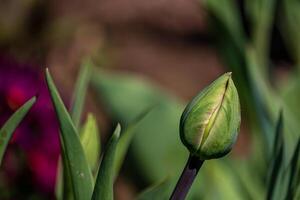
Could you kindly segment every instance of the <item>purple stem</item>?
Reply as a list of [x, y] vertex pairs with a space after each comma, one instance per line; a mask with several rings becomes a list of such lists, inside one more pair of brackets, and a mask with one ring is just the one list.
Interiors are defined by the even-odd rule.
[[194, 156], [190, 155], [185, 167], [180, 177], [172, 194], [170, 198], [170, 200], [184, 200], [196, 176], [204, 161]]

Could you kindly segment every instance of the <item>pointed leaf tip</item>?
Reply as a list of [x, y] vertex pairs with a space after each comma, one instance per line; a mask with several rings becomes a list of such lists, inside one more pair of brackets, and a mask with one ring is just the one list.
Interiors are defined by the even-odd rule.
[[75, 200], [85, 200], [90, 198], [93, 190], [93, 186], [92, 175], [87, 162], [77, 131], [65, 106], [59, 94], [50, 74], [46, 68], [46, 79], [53, 106], [55, 107], [56, 115], [60, 125], [61, 141], [63, 149], [63, 162], [66, 167], [69, 171], [71, 179], [74, 196]]
[[115, 154], [116, 150], [119, 139], [121, 128], [120, 124], [118, 124], [113, 134], [108, 142], [98, 173], [92, 197], [92, 200], [113, 200], [113, 192], [114, 176], [114, 172]]
[[15, 130], [21, 122], [32, 107], [33, 105], [36, 101], [36, 97], [33, 97], [29, 100], [23, 105], [8, 119], [0, 130], [0, 166], [2, 161], [2, 160], [8, 144]]
[[116, 139], [118, 139], [120, 137], [121, 127], [120, 123], [118, 123], [113, 134]]

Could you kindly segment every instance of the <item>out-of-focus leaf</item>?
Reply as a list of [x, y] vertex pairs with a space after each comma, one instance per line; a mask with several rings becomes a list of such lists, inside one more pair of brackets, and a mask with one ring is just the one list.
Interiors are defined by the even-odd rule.
[[271, 39], [270, 35], [272, 30], [275, 13], [275, 9], [276, 1], [274, 0], [247, 0], [245, 6], [248, 11], [249, 15], [246, 17], [250, 18], [251, 24], [253, 27], [251, 34], [253, 38], [252, 40], [255, 50], [258, 61], [260, 65], [260, 72], [264, 74], [265, 77], [267, 77], [268, 70], [269, 52]]
[[246, 64], [243, 66], [239, 66], [246, 69], [247, 84], [248, 86], [247, 90], [250, 95], [249, 97], [252, 102], [252, 107], [254, 107], [256, 112], [256, 121], [258, 124], [260, 126], [266, 148], [265, 155], [270, 156], [272, 149], [272, 144], [274, 137], [274, 128], [277, 115], [280, 103], [278, 99], [275, 95], [273, 91], [268, 82], [260, 71], [260, 66], [256, 54], [255, 49], [251, 47], [247, 47], [245, 51], [244, 59]]
[[298, 74], [295, 73], [288, 78], [290, 79], [283, 81], [285, 82], [280, 82], [279, 87], [280, 87], [279, 92], [283, 100], [288, 108], [298, 121], [300, 120], [300, 113], [298, 109], [300, 98], [300, 92], [299, 94], [300, 88], [300, 79], [298, 75]]
[[100, 139], [100, 135], [99, 137], [97, 122], [93, 114], [89, 113], [87, 117], [87, 119], [81, 131], [80, 138], [88, 163], [92, 172], [96, 172], [97, 168], [100, 155], [100, 144], [101, 146]]
[[243, 27], [240, 18], [237, 7], [234, 0], [205, 0], [203, 2], [205, 6], [209, 11], [209, 12], [214, 13], [214, 17], [216, 17], [218, 21], [222, 22], [227, 29], [228, 33], [235, 44], [240, 50], [242, 49], [245, 42], [245, 38], [244, 31], [242, 28]]
[[51, 76], [48, 70], [46, 70], [46, 78], [48, 87], [57, 116], [60, 125], [61, 137], [61, 141], [63, 149], [64, 156], [63, 157], [63, 162], [67, 167], [68, 171], [69, 169], [75, 200], [83, 200], [90, 199], [92, 194], [93, 186], [92, 175], [85, 156], [83, 148], [81, 144], [80, 139], [75, 128], [70, 116], [66, 109], [60, 96], [54, 84]]
[[74, 187], [73, 189], [71, 174], [70, 167], [67, 162], [68, 162], [66, 155], [66, 152], [64, 147], [62, 143], [61, 145], [61, 154], [62, 160], [60, 160], [62, 164], [62, 169], [61, 171], [63, 176], [60, 180], [59, 178], [58, 181], [62, 181], [61, 185], [62, 187], [62, 194], [58, 197], [62, 197], [63, 200], [73, 200], [74, 198]]
[[297, 189], [295, 197], [295, 199], [300, 199], [300, 186], [298, 186]]
[[273, 197], [273, 192], [276, 186], [278, 179], [280, 171], [282, 168], [282, 163], [284, 159], [283, 160], [284, 153], [283, 155], [284, 148], [283, 129], [283, 119], [282, 112], [280, 112], [280, 113], [276, 128], [275, 137], [273, 147], [273, 155], [270, 168], [268, 180], [267, 195], [266, 199], [271, 200]]
[[293, 149], [294, 151], [292, 156], [288, 164], [285, 168], [280, 169], [279, 174], [279, 178], [278, 183], [275, 188], [273, 192], [273, 198], [271, 198], [275, 200], [290, 199], [297, 199], [299, 198], [295, 198], [299, 195], [300, 179], [300, 173], [299, 175], [300, 169], [299, 157], [300, 145], [300, 138], [299, 140], [298, 138], [296, 147]]
[[72, 99], [72, 110], [71, 114], [75, 127], [77, 128], [79, 127], [82, 114], [83, 107], [84, 105], [84, 101], [88, 87], [91, 74], [91, 67], [92, 69], [91, 61], [89, 60], [85, 60], [82, 65], [80, 70], [78, 78], [76, 82], [75, 89]]
[[235, 190], [239, 190], [241, 194], [243, 194], [242, 198], [244, 199], [242, 200], [250, 199], [248, 200], [257, 199], [263, 199], [265, 194], [264, 193], [265, 186], [261, 181], [261, 177], [259, 173], [259, 169], [254, 171], [255, 170], [248, 170], [251, 169], [257, 169], [255, 165], [253, 165], [253, 160], [250, 158], [243, 159], [239, 158], [240, 159], [232, 160], [227, 160], [228, 169], [231, 173], [235, 175], [235, 179], [238, 181], [236, 185], [234, 187]]
[[180, 116], [184, 106], [176, 100], [162, 93], [158, 88], [143, 80], [133, 76], [122, 74], [111, 74], [101, 70], [92, 74], [92, 86], [98, 91], [99, 97], [104, 104], [104, 106], [110, 113], [115, 121], [120, 121], [127, 126], [140, 114], [141, 110], [145, 110], [151, 106], [156, 105], [155, 107], [140, 124], [137, 128], [135, 136], [132, 141], [132, 150], [133, 156], [137, 161], [136, 163], [139, 169], [143, 169], [144, 178], [151, 182], [161, 181], [161, 177], [174, 173], [180, 173], [182, 165], [184, 165], [185, 159], [188, 155], [188, 153], [180, 142], [178, 130]]
[[153, 186], [147, 189], [140, 194], [136, 199], [137, 200], [168, 200], [172, 191], [172, 187], [174, 186], [173, 181], [170, 179], [166, 179], [160, 183]]
[[281, 17], [279, 22], [280, 22], [281, 33], [287, 45], [289, 52], [293, 57], [293, 58], [296, 62], [296, 66], [300, 69], [300, 46], [299, 46], [297, 41], [300, 41], [299, 31], [300, 21], [300, 12], [299, 14], [300, 5], [299, 1], [295, 0], [283, 0], [281, 6]]
[[[299, 135], [298, 131], [300, 127], [295, 117], [290, 110], [290, 109], [275, 92], [270, 86], [266, 79], [264, 79], [262, 75], [258, 70], [259, 66], [257, 59], [254, 52], [252, 48], [248, 48], [246, 52], [247, 71], [248, 71], [250, 91], [252, 91], [252, 95], [254, 98], [254, 103], [258, 118], [263, 131], [265, 140], [265, 144], [268, 148], [268, 154], [267, 158], [273, 157], [273, 149], [271, 143], [275, 141], [275, 136], [272, 132], [272, 127], [275, 126], [274, 119], [277, 112], [278, 114], [278, 110], [281, 106], [284, 111], [284, 116], [285, 116], [282, 120], [285, 125], [283, 128], [283, 132], [287, 134], [282, 134], [282, 138], [283, 139], [279, 140], [283, 142], [282, 147], [279, 146], [281, 150], [277, 152], [276, 158], [277, 158], [276, 162], [281, 162], [282, 168], [286, 168], [293, 153]], [[271, 189], [276, 193], [272, 195], [278, 197], [277, 193], [282, 187], [283, 182], [287, 182], [281, 177], [284, 176], [282, 171], [275, 169], [278, 172], [274, 172], [279, 183], [275, 185], [275, 189]], [[274, 167], [277, 168], [278, 166]]]
[[153, 108], [152, 106], [141, 113], [134, 121], [130, 123], [124, 132], [123, 134], [122, 132], [116, 151], [116, 160], [114, 164], [115, 174], [115, 178], [118, 174], [124, 159], [131, 141], [134, 136], [136, 132], [137, 128], [141, 122]]
[[[201, 192], [205, 194], [201, 199], [207, 200], [230, 199], [247, 199], [245, 194], [239, 188], [239, 183], [237, 179], [233, 175], [229, 165], [225, 164], [224, 160], [219, 160], [215, 159], [205, 163], [201, 169], [200, 174], [203, 173], [205, 180], [201, 177], [197, 177], [197, 180], [200, 184], [192, 186], [192, 191], [198, 190], [202, 187], [206, 188]], [[189, 194], [190, 199], [200, 199], [200, 198], [196, 196]], [[206, 184], [209, 187], [205, 187]]]
[[300, 185], [300, 159], [299, 155], [300, 151], [300, 138], [299, 136], [298, 142], [295, 149], [291, 162], [289, 168], [289, 178], [287, 190], [286, 197], [286, 199], [294, 199], [295, 196], [297, 191], [297, 187], [299, 187]]
[[114, 170], [113, 165], [114, 167], [116, 149], [119, 139], [121, 128], [120, 124], [118, 124], [112, 136], [109, 141], [100, 166], [97, 177], [96, 182], [93, 193], [92, 200], [113, 200], [113, 192], [114, 174]]
[[286, 166], [292, 155], [299, 135], [298, 131], [300, 128], [299, 124], [290, 109], [271, 86], [269, 82], [265, 79], [258, 69], [260, 66], [258, 62], [255, 54], [254, 49], [250, 47], [246, 49], [246, 61], [247, 65], [245, 67], [247, 68], [249, 80], [249, 90], [251, 95], [253, 99], [253, 104], [257, 113], [257, 118], [261, 128], [264, 135], [265, 143], [268, 149], [267, 154], [269, 158], [272, 154], [272, 143], [274, 140], [275, 135], [273, 133], [274, 128], [272, 128], [276, 126], [276, 118], [280, 108], [284, 111], [284, 116], [283, 123], [285, 124], [283, 132], [284, 132], [284, 144], [284, 160], [283, 164]]
[[17, 110], [8, 120], [2, 127], [0, 130], [0, 165], [1, 167], [2, 160], [8, 144], [13, 134], [13, 133], [17, 127], [26, 115], [36, 101], [36, 97], [33, 97]]
[[283, 113], [284, 112], [280, 111], [279, 117], [277, 121], [275, 133], [275, 135], [273, 147], [273, 153], [276, 154], [280, 151], [280, 149], [283, 144], [284, 139], [283, 136]]

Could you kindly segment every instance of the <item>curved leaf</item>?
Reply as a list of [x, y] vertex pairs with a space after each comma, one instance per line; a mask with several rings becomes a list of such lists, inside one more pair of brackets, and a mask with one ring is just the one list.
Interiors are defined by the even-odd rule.
[[118, 174], [122, 164], [124, 160], [131, 141], [137, 131], [137, 129], [140, 124], [147, 115], [152, 110], [152, 106], [151, 106], [140, 114], [132, 123], [130, 123], [122, 135], [121, 135], [119, 143], [116, 150], [116, 162], [114, 163], [115, 175], [115, 179]]
[[92, 66], [91, 61], [88, 59], [84, 61], [80, 69], [79, 75], [76, 82], [75, 88], [72, 99], [72, 109], [71, 114], [75, 127], [79, 127], [82, 114], [83, 107], [84, 105], [84, 101], [88, 87], [89, 82], [91, 74], [91, 70]]
[[70, 173], [71, 180], [74, 194], [74, 198], [77, 200], [85, 200], [90, 199], [91, 195], [92, 195], [93, 185], [91, 172], [88, 165], [79, 137], [69, 114], [66, 109], [60, 96], [55, 86], [51, 76], [47, 68], [46, 73], [46, 78], [49, 91], [51, 95], [53, 105], [55, 109], [60, 126], [61, 136], [61, 141], [63, 149], [63, 161]]
[[103, 156], [103, 159], [100, 166], [96, 181], [92, 198], [92, 200], [113, 200], [113, 189], [114, 175], [114, 171], [113, 164], [114, 166], [116, 148], [118, 143], [120, 134], [121, 128], [120, 124], [118, 124], [113, 134], [108, 143], [107, 148]]
[[97, 170], [98, 162], [99, 161], [101, 145], [100, 140], [100, 136], [98, 132], [98, 129], [97, 122], [94, 115], [90, 113], [89, 113], [87, 117], [87, 119], [81, 131], [80, 138], [88, 163], [92, 172], [96, 170]]
[[165, 200], [169, 199], [170, 195], [172, 191], [172, 188], [174, 184], [173, 180], [167, 179], [160, 183], [153, 186], [147, 189], [138, 196], [136, 200], [154, 200], [158, 199], [161, 200]]
[[13, 114], [3, 126], [0, 131], [0, 165], [1, 167], [2, 160], [6, 149], [12, 135], [15, 130], [19, 124], [23, 119], [36, 101], [36, 97], [33, 97], [28, 101]]

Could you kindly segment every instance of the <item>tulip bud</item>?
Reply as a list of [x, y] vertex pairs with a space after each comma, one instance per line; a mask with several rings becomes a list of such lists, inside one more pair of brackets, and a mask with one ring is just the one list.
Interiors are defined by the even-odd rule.
[[190, 102], [185, 109], [181, 117], [180, 124], [180, 137], [182, 142], [189, 150], [192, 155], [197, 157], [202, 160], [212, 159], [221, 157], [228, 154], [236, 140], [239, 129], [241, 117], [240, 116], [240, 107], [238, 95], [236, 88], [231, 78], [231, 73], [225, 73], [207, 87]]

